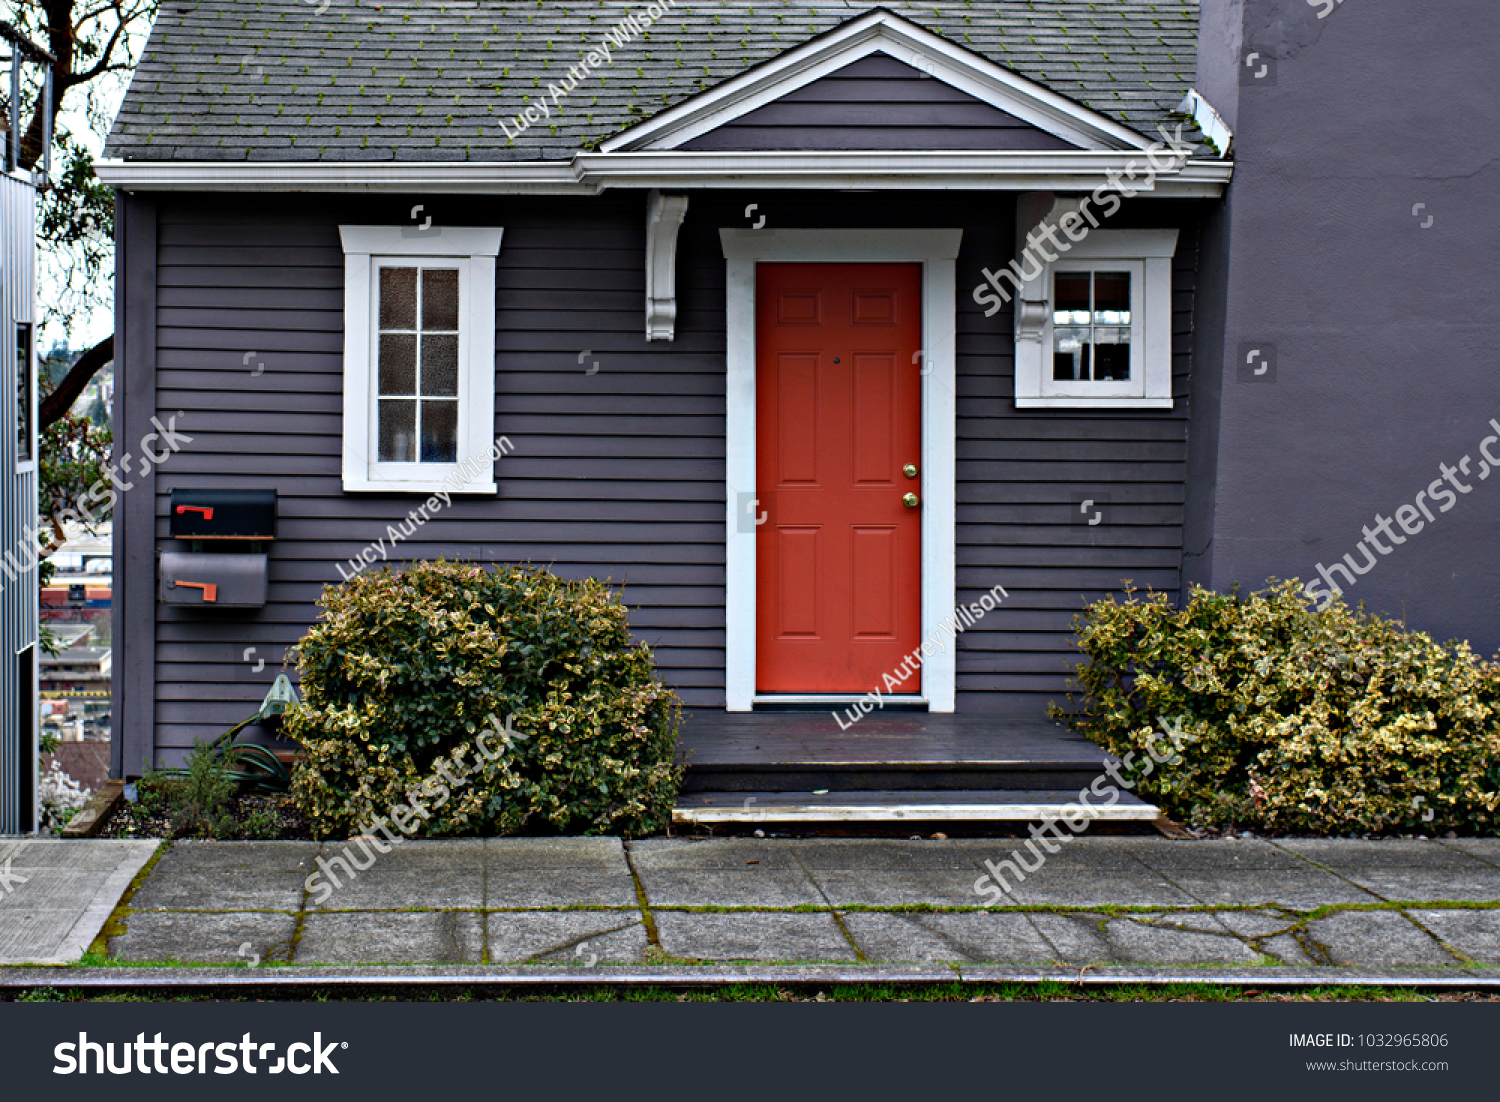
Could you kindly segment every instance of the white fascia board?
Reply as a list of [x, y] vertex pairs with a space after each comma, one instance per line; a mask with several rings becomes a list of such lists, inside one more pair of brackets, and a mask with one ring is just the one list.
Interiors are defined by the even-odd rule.
[[210, 191], [323, 192], [424, 192], [502, 194], [543, 194], [594, 193], [599, 189], [580, 183], [575, 161], [446, 163], [438, 162], [314, 162], [226, 161], [178, 162], [101, 160], [95, 163], [96, 174], [107, 185], [125, 190], [159, 191], [180, 190]]
[[[1145, 168], [1140, 152], [930, 151], [689, 152], [581, 153], [568, 162], [541, 162], [324, 164], [315, 162], [96, 162], [96, 170], [103, 183], [127, 191], [293, 192], [594, 195], [613, 188], [746, 188], [915, 190], [1090, 191], [1110, 182], [1106, 173]], [[1136, 187], [1154, 198], [1219, 198], [1233, 175], [1233, 161], [1200, 160], [1158, 175], [1150, 188]]]
[[[596, 182], [600, 190], [613, 187], [808, 188], [1023, 190], [1090, 191], [1109, 183], [1108, 173], [1145, 172], [1150, 164], [1140, 152], [930, 151], [837, 151], [793, 152], [765, 151], [761, 152], [659, 152], [580, 154], [576, 159], [582, 180]], [[1142, 181], [1132, 186], [1143, 193], [1179, 197], [1218, 197], [1232, 174], [1232, 163], [1216, 161], [1187, 162], [1181, 170], [1160, 172], [1149, 188]]]
[[601, 143], [601, 152], [672, 149], [876, 52], [884, 52], [974, 97], [1087, 150], [1146, 149], [1151, 141], [1136, 131], [888, 11], [876, 10], [675, 106], [647, 121]]

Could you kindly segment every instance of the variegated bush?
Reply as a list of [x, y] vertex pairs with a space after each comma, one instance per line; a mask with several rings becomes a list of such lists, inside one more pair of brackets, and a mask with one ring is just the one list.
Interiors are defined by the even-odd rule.
[[1336, 602], [1320, 613], [1308, 606], [1295, 581], [1272, 584], [1251, 596], [1194, 589], [1181, 609], [1162, 594], [1131, 592], [1090, 605], [1075, 624], [1085, 657], [1069, 711], [1053, 708], [1080, 732], [1116, 754], [1141, 748], [1164, 717], [1197, 738], [1182, 750], [1183, 760], [1141, 780], [1140, 791], [1173, 815], [1199, 825], [1238, 825], [1288, 833], [1447, 832], [1494, 834], [1500, 821], [1500, 667], [1477, 656], [1465, 642], [1439, 643], [1390, 619]]
[[[681, 779], [676, 747], [681, 707], [676, 695], [655, 677], [650, 649], [631, 640], [626, 608], [607, 585], [596, 580], [566, 581], [541, 568], [489, 568], [436, 561], [364, 574], [324, 591], [321, 616], [292, 652], [301, 675], [302, 702], [286, 718], [286, 732], [304, 746], [305, 758], [294, 771], [293, 792], [318, 837], [349, 837], [415, 796], [436, 791], [435, 770], [466, 747], [454, 771], [464, 778], [431, 812], [419, 832], [430, 836], [495, 835], [530, 829], [637, 836], [657, 831], [668, 822]], [[493, 720], [510, 718], [513, 734], [478, 743]], [[481, 745], [501, 749], [492, 759], [475, 751]]]

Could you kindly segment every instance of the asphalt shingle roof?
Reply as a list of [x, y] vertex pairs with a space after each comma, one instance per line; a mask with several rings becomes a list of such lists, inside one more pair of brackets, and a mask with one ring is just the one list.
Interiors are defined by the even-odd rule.
[[[644, 0], [326, 0], [270, 0], [166, 0], [107, 143], [106, 156], [130, 160], [215, 160], [480, 161], [566, 159], [576, 152], [878, 6], [856, 0], [708, 0], [671, 6], [645, 37], [613, 52], [613, 64], [580, 84], [551, 117], [511, 140], [501, 127], [556, 81], [629, 13], [645, 14]], [[889, 0], [881, 6], [1145, 133], [1169, 119], [1194, 78], [1198, 0]]]

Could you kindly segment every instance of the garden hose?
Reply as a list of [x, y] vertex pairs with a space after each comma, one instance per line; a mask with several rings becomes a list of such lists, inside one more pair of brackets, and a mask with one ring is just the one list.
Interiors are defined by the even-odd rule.
[[[286, 792], [290, 787], [290, 771], [284, 763], [264, 746], [236, 741], [238, 734], [248, 726], [281, 717], [288, 705], [297, 703], [296, 693], [286, 675], [279, 675], [258, 711], [234, 726], [198, 752], [223, 754], [227, 774], [239, 787], [267, 793]], [[187, 769], [168, 769], [160, 771], [167, 776], [185, 777], [189, 774]]]

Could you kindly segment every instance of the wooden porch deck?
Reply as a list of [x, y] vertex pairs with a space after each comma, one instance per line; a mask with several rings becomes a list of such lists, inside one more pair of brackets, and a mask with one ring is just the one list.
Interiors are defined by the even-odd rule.
[[698, 709], [687, 712], [680, 739], [691, 769], [756, 768], [779, 771], [818, 768], [880, 767], [917, 771], [964, 769], [1088, 770], [1095, 776], [1113, 757], [1088, 740], [1052, 721], [917, 713], [872, 714], [845, 731], [828, 711], [728, 713]]
[[[1116, 758], [1062, 725], [1045, 720], [915, 713], [875, 713], [846, 729], [827, 711], [734, 713], [694, 710], [686, 713], [679, 743], [689, 768], [674, 820], [680, 824], [813, 823], [892, 821], [1034, 821], [1052, 817], [1094, 782]], [[1150, 820], [1159, 816], [1155, 807], [1123, 791], [1116, 802], [1098, 817], [1117, 820]]]

